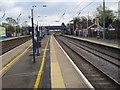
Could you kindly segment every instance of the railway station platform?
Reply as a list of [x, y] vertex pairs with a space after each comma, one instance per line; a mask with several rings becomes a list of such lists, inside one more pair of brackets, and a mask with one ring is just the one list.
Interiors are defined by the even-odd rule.
[[[41, 44], [40, 52], [40, 56], [37, 56], [36, 54], [36, 61], [37, 62], [33, 63], [32, 47], [31, 44], [32, 44], [31, 40], [27, 42], [26, 43], [26, 47], [24, 44], [21, 48], [22, 50], [23, 46], [25, 46], [24, 50], [23, 50], [13, 58], [12, 58], [10, 62], [8, 62], [5, 66], [4, 65], [0, 71], [2, 73], [3, 73], [1, 78], [2, 80], [2, 88], [36, 88], [34, 89], [43, 88], [90, 88], [90, 86], [87, 82], [85, 78], [76, 70], [74, 65], [72, 65], [72, 64], [68, 57], [62, 49], [56, 40], [53, 35], [49, 35], [42, 39]], [[14, 52], [13, 54], [15, 54]]]
[[114, 40], [111, 39], [111, 40], [104, 39], [106, 40], [94, 38], [87, 37], [85, 38], [77, 36], [69, 35], [64, 35], [64, 36], [73, 38], [78, 39], [85, 41], [93, 42], [94, 43], [101, 44], [107, 46], [118, 48], [120, 48], [120, 41]]
[[[33, 54], [32, 45], [32, 41], [30, 40], [23, 44], [19, 46], [19, 48], [17, 47], [7, 53], [8, 54], [4, 53], [7, 55], [6, 58], [11, 60], [7, 60], [10, 62], [8, 62], [4, 65], [3, 65], [1, 70], [0, 71], [1, 75], [2, 74], [1, 78], [2, 82], [2, 86], [3, 90], [6, 88], [13, 88], [17, 89], [18, 88], [22, 89], [27, 88], [45, 88], [43, 87], [49, 88], [51, 87], [50, 82], [50, 68], [49, 64], [50, 56], [49, 49], [49, 45], [46, 48], [47, 44], [46, 46], [47, 41], [48, 43], [49, 44], [49, 40], [50, 36], [46, 36], [46, 37], [42, 39], [41, 44], [41, 48], [39, 49], [40, 53], [40, 56], [37, 56], [37, 53], [35, 57], [36, 61], [34, 64], [33, 59]], [[40, 68], [43, 67], [43, 63], [44, 59], [46, 60], [45, 63], [43, 70], [42, 68], [42, 74]], [[10, 58], [9, 58], [11, 55], [11, 51], [13, 55], [14, 53], [14, 57]], [[2, 58], [2, 62], [4, 62], [4, 58]], [[46, 52], [46, 56], [45, 54]]]
[[69, 59], [61, 48], [57, 41], [56, 40], [52, 35], [51, 37], [50, 44], [51, 52], [50, 50], [51, 58], [51, 80], [52, 88], [89, 88], [87, 84], [86, 83], [86, 82], [83, 77], [79, 74], [75, 68], [71, 63]]

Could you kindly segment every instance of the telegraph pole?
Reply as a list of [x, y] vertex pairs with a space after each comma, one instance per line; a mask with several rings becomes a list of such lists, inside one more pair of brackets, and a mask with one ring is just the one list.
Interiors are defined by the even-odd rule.
[[31, 16], [32, 28], [32, 36], [33, 48], [33, 61], [35, 64], [35, 44], [34, 33], [34, 29], [33, 16], [33, 9], [31, 9], [31, 14], [32, 18]]
[[105, 39], [105, 0], [103, 0], [103, 39]]

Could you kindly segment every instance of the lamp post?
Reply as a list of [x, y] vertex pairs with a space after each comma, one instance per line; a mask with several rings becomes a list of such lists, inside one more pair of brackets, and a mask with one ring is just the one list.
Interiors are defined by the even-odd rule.
[[33, 8], [35, 7], [37, 6], [31, 6], [33, 7], [31, 10], [31, 16], [32, 28], [32, 36], [33, 48], [33, 61], [35, 64], [35, 44], [34, 31], [34, 23], [33, 19], [34, 21], [33, 16]]
[[[42, 33], [41, 35], [42, 31], [41, 32], [42, 28], [41, 30], [42, 23], [40, 19], [41, 24], [40, 22], [40, 26], [39, 31], [40, 39], [41, 41]], [[37, 16], [40, 18], [42, 16]], [[38, 25], [39, 27], [39, 23], [38, 21]]]
[[[48, 6], [45, 4], [44, 3], [42, 7], [45, 8]], [[43, 25], [44, 27], [44, 22]], [[45, 17], [47, 17], [46, 15]]]

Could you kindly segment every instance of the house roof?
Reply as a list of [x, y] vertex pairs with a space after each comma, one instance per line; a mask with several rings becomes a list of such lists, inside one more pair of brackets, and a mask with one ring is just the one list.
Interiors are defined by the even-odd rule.
[[95, 23], [95, 24], [90, 25], [88, 28], [88, 29], [95, 25], [96, 25], [101, 28], [104, 28], [98, 24]]

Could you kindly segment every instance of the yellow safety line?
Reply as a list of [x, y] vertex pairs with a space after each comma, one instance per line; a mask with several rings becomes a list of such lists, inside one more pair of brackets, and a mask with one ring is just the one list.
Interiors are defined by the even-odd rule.
[[42, 60], [41, 66], [38, 73], [34, 86], [34, 90], [37, 90], [40, 83], [41, 78], [44, 65], [45, 61], [46, 53], [46, 48], [47, 50], [49, 40], [48, 40], [45, 48], [44, 51], [43, 55]]
[[17, 60], [26, 53], [31, 46], [31, 44], [28, 48], [23, 51], [20, 55], [15, 58], [2, 69], [0, 70], [0, 74], [1, 73], [9, 67]]

